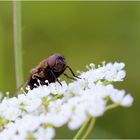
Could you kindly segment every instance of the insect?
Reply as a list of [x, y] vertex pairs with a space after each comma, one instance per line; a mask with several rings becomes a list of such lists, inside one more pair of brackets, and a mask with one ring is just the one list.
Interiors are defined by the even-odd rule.
[[[60, 80], [59, 82], [58, 77], [63, 74], [65, 76], [70, 79], [76, 80], [74, 79], [79, 78], [81, 77], [76, 76], [72, 69], [69, 67], [64, 57], [65, 56], [63, 56], [59, 54], [54, 54], [52, 55], [47, 58], [43, 60], [33, 69], [32, 69], [29, 79], [19, 88], [24, 87], [22, 88], [29, 86], [31, 90], [36, 87], [40, 85], [39, 84], [43, 85], [47, 85], [46, 81], [48, 81], [48, 83], [56, 82], [56, 81], [60, 83], [61, 86]], [[71, 77], [65, 73], [63, 72], [67, 69], [69, 69], [71, 73], [74, 76], [72, 77]]]

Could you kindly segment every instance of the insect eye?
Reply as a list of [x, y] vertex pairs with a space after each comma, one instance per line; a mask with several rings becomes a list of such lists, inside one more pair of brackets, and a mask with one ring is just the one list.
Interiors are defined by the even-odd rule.
[[59, 59], [64, 61], [64, 56], [63, 58], [61, 55]]

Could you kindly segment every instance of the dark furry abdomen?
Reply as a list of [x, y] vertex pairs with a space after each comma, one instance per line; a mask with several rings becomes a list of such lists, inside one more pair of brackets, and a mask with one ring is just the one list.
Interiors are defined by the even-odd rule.
[[[30, 77], [30, 79], [27, 85], [31, 86], [30, 87], [30, 89], [36, 88], [37, 86], [42, 85], [48, 85], [47, 82], [44, 81], [48, 80], [49, 84], [50, 83], [56, 82], [57, 78], [64, 72], [64, 70], [60, 72], [53, 72], [51, 69], [47, 69], [44, 71], [45, 77], [43, 78], [37, 77], [37, 79], [32, 79], [32, 77]], [[52, 71], [54, 74], [53, 76]], [[39, 79], [39, 84], [38, 82]]]

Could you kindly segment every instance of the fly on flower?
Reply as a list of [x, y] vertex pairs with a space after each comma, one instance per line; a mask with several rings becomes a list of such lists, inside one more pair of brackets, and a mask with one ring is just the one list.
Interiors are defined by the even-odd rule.
[[[56, 81], [60, 83], [61, 86], [60, 80], [59, 82], [58, 77], [62, 74], [68, 78], [71, 79], [75, 80], [75, 78], [79, 78], [80, 77], [76, 76], [72, 69], [69, 67], [64, 57], [65, 56], [63, 56], [59, 54], [54, 54], [52, 55], [47, 58], [43, 60], [33, 69], [32, 70], [29, 78], [22, 86], [22, 87], [26, 87], [29, 86], [31, 90], [32, 89], [40, 85], [47, 85], [49, 83], [56, 82]], [[67, 68], [69, 69], [73, 76], [74, 77], [71, 77], [65, 73], [64, 72]]]

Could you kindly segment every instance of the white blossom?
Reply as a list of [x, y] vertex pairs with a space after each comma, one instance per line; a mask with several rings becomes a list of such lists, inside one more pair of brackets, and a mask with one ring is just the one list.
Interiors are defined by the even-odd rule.
[[55, 136], [55, 132], [54, 128], [49, 127], [47, 128], [39, 128], [37, 132], [35, 132], [34, 137], [38, 140], [38, 139], [43, 140], [47, 140], [51, 139]]
[[68, 127], [72, 130], [78, 129], [83, 123], [86, 119], [87, 118], [87, 114], [86, 113], [84, 109], [83, 111], [83, 105], [78, 105], [73, 112], [73, 113], [70, 120], [68, 124]]
[[102, 100], [104, 99], [97, 97], [99, 96], [94, 97], [96, 96], [91, 96], [88, 104], [88, 109], [87, 107], [88, 112], [91, 116], [95, 118], [96, 117], [103, 115], [103, 113], [104, 113], [106, 108], [106, 104], [105, 100]]
[[30, 135], [34, 139], [42, 139], [40, 140], [53, 139], [55, 136], [55, 128], [58, 128], [67, 125], [70, 130], [75, 130], [81, 127], [86, 120], [90, 117], [97, 118], [103, 115], [106, 110], [107, 106], [111, 104], [116, 104], [122, 106], [127, 107], [131, 106], [133, 102], [133, 98], [130, 94], [126, 94], [124, 90], [117, 89], [113, 86], [113, 82], [119, 82], [124, 80], [126, 73], [123, 69], [125, 65], [124, 63], [119, 63], [115, 62], [114, 64], [110, 63], [106, 64], [103, 61], [102, 66], [100, 64], [96, 69], [95, 64], [91, 64], [87, 66], [88, 70], [84, 72], [80, 72], [79, 76], [81, 78], [68, 84], [64, 81], [61, 82], [62, 86], [57, 82], [46, 85], [40, 85], [32, 90], [28, 90], [27, 93], [21, 94], [17, 97], [13, 97], [9, 98], [5, 97], [0, 104], [0, 118], [3, 122], [0, 133], [0, 139], [4, 139], [9, 140], [13, 139], [22, 140], [26, 140]]
[[133, 97], [129, 94], [127, 95], [123, 98], [123, 99], [121, 103], [122, 106], [124, 106], [128, 107], [132, 105], [133, 101]]

